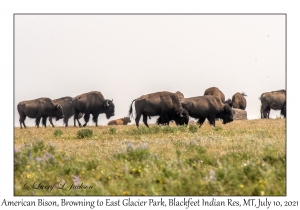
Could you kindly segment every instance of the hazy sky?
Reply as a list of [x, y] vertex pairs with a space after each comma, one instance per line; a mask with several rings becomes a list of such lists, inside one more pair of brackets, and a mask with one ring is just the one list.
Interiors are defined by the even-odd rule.
[[[115, 106], [115, 116], [107, 120], [104, 114], [99, 115], [98, 125], [104, 125], [110, 120], [127, 116], [132, 100], [146, 94], [161, 91], [182, 92], [186, 98], [203, 95], [205, 89], [214, 86], [219, 88], [225, 95], [226, 99], [238, 92], [246, 92], [248, 119], [258, 119], [260, 115], [260, 103], [259, 98], [262, 93], [286, 88], [285, 67], [286, 44], [285, 15], [15, 15], [15, 119], [15, 125], [19, 127], [19, 116], [16, 106], [20, 101], [46, 97], [55, 99], [66, 96], [74, 96], [91, 91], [100, 91], [106, 99], [113, 99]], [[34, 121], [27, 118], [25, 122], [27, 126], [34, 126]], [[275, 118], [280, 112], [271, 110], [271, 117]], [[55, 124], [62, 125], [62, 119]], [[69, 120], [69, 125], [73, 125], [73, 121]], [[93, 125], [91, 118], [88, 125]]]

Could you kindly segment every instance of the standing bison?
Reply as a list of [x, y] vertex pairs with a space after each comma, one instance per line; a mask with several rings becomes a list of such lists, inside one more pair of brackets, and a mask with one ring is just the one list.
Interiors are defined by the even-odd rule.
[[109, 121], [108, 124], [109, 125], [126, 125], [131, 122], [130, 118], [129, 117], [125, 117], [123, 118]]
[[246, 100], [244, 96], [247, 96], [244, 92], [240, 93], [239, 92], [235, 93], [232, 97], [232, 104], [233, 102], [232, 107], [235, 108], [245, 110], [246, 108], [246, 104], [247, 106]]
[[286, 90], [277, 90], [279, 91], [266, 92], [261, 95], [259, 99], [260, 99], [261, 103], [261, 117], [262, 119], [265, 118], [269, 119], [270, 110], [272, 109], [275, 110], [282, 110], [286, 101]]
[[[176, 125], [187, 125], [188, 123], [185, 118], [183, 118], [176, 114], [176, 112], [172, 111], [170, 113], [169, 111], [167, 118], [163, 116], [161, 116], [156, 120], [158, 121], [156, 121], [158, 125], [169, 125], [170, 121], [175, 121]], [[184, 99], [184, 95], [179, 91], [177, 91], [176, 94], [178, 95], [179, 99], [180, 100]], [[164, 121], [163, 118], [166, 120], [168, 121]]]
[[[64, 115], [64, 117], [63, 121], [65, 125], [65, 127], [68, 127], [68, 121], [74, 114], [74, 108], [71, 103], [72, 97], [68, 97], [64, 97], [57, 99], [53, 100], [54, 103], [58, 104], [62, 107]], [[53, 128], [54, 126], [52, 121], [52, 117], [49, 117], [49, 121], [52, 126]], [[80, 112], [78, 117], [79, 119], [83, 116], [82, 115]], [[74, 117], [74, 126], [76, 126], [76, 122]]]
[[207, 89], [206, 89], [204, 93], [204, 95], [212, 95], [220, 98], [222, 103], [226, 102], [225, 101], [225, 96], [222, 91], [221, 91], [216, 87], [212, 87]]
[[182, 107], [188, 111], [190, 117], [192, 117], [198, 119], [198, 124], [201, 126], [204, 122], [206, 118], [207, 118], [210, 124], [215, 126], [215, 119], [218, 118], [222, 119], [224, 124], [228, 123], [233, 121], [233, 111], [229, 105], [227, 104], [223, 104], [220, 98], [215, 96], [209, 95], [204, 95], [206, 96], [202, 96], [187, 98], [183, 98], [185, 99], [181, 100]]
[[180, 103], [179, 96], [175, 93], [165, 91], [163, 92], [158, 92], [150, 94], [144, 95], [132, 101], [131, 106], [130, 104], [129, 116], [130, 114], [133, 118], [133, 112], [132, 105], [135, 100], [136, 119], [135, 117], [136, 126], [139, 127], [139, 121], [142, 114], [143, 116], [143, 121], [146, 126], [149, 127], [147, 123], [147, 116], [157, 116], [157, 115], [161, 117], [163, 122], [168, 122], [169, 120], [169, 116], [174, 114], [175, 115], [183, 119], [184, 119], [185, 123], [188, 124], [189, 116], [186, 110], [182, 108], [181, 104]]
[[20, 102], [17, 106], [18, 114], [19, 112], [20, 117], [19, 122], [20, 120], [20, 126], [22, 129], [22, 123], [25, 129], [26, 128], [25, 121], [27, 115], [30, 118], [35, 118], [36, 120], [36, 126], [39, 127], [39, 124], [42, 117], [42, 123], [46, 128], [46, 121], [48, 117], [55, 117], [57, 121], [58, 120], [64, 118], [63, 111], [60, 105], [55, 103], [49, 98], [39, 98], [37, 99], [25, 101]]
[[[79, 113], [83, 113], [85, 122], [83, 126], [85, 127], [87, 124], [89, 120], [90, 116], [91, 113], [93, 117], [93, 121], [97, 124], [95, 125], [98, 126], [97, 121], [98, 123], [98, 118], [99, 114], [104, 113], [106, 114], [106, 118], [108, 119], [112, 116], [114, 116], [115, 108], [114, 103], [113, 105], [113, 100], [104, 99], [103, 95], [99, 92], [97, 91], [94, 91], [86, 93], [77, 96], [72, 99], [71, 102], [74, 109], [74, 121], [77, 120], [78, 123], [81, 128], [81, 124], [79, 121]], [[76, 127], [75, 122], [74, 124]]]

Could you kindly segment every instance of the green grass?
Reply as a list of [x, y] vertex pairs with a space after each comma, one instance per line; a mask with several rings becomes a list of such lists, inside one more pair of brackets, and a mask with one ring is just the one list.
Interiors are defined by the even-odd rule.
[[[71, 127], [47, 128], [33, 128], [23, 129], [15, 128], [14, 183], [15, 195], [188, 195], [286, 195], [286, 138], [285, 119], [272, 119], [268, 120], [259, 120], [237, 121], [224, 125], [216, 121], [216, 127], [211, 127], [206, 121], [200, 129], [196, 125], [182, 126], [164, 126], [150, 125], [150, 129], [142, 125], [138, 129], [133, 125], [116, 127], [108, 126], [90, 127], [83, 129]], [[69, 189], [72, 182], [76, 185], [83, 185], [91, 189]], [[42, 190], [34, 189], [43, 186]], [[58, 188], [48, 188], [54, 185]], [[79, 137], [79, 132], [83, 137]]]

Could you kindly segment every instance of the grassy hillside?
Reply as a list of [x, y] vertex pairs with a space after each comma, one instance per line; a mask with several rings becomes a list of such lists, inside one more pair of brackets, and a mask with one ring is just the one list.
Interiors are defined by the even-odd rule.
[[14, 173], [15, 195], [286, 195], [286, 132], [285, 119], [271, 119], [267, 120], [255, 120], [237, 121], [224, 125], [218, 120], [215, 127], [211, 127], [207, 122], [200, 128], [192, 124], [187, 127], [167, 126], [162, 127], [154, 125], [147, 129], [143, 124], [137, 129], [135, 125], [125, 126], [107, 126], [80, 128], [69, 127], [43, 128], [37, 128], [33, 127], [26, 129], [15, 128], [14, 142], [15, 148]]

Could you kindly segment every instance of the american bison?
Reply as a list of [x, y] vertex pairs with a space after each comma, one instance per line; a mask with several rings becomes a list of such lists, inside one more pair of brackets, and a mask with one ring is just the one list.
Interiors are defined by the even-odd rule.
[[18, 102], [17, 109], [20, 116], [19, 122], [20, 120], [20, 126], [22, 129], [22, 123], [25, 129], [26, 128], [25, 121], [25, 120], [27, 116], [30, 118], [35, 118], [36, 120], [36, 126], [39, 127], [40, 121], [42, 117], [42, 123], [46, 128], [46, 121], [48, 117], [55, 117], [57, 121], [58, 120], [63, 118], [64, 117], [62, 107], [58, 104], [54, 103], [50, 98], [40, 98], [32, 100], [24, 101], [23, 101], [19, 103]]
[[[64, 97], [57, 99], [53, 100], [54, 103], [58, 104], [62, 107], [64, 115], [63, 121], [65, 125], [65, 127], [68, 127], [68, 121], [74, 114], [74, 108], [71, 103], [72, 97], [66, 96], [68, 97]], [[49, 117], [49, 121], [52, 126], [53, 128], [54, 126], [52, 121], [52, 117]], [[79, 114], [78, 118], [80, 119], [82, 117], [82, 113], [79, 113]], [[76, 122], [74, 117], [74, 124], [76, 127]]]
[[126, 125], [131, 122], [130, 118], [128, 117], [123, 117], [125, 118], [115, 119], [117, 120], [112, 120], [108, 122], [108, 125]]
[[247, 96], [244, 92], [240, 93], [239, 92], [235, 93], [232, 97], [232, 104], [233, 102], [232, 106], [233, 108], [245, 110], [246, 108], [247, 103], [245, 97], [246, 96]]
[[[93, 121], [97, 124], [95, 125], [98, 126], [98, 118], [99, 114], [104, 113], [106, 114], [106, 118], [108, 119], [112, 116], [114, 116], [115, 110], [115, 106], [113, 102], [113, 100], [104, 99], [103, 95], [99, 92], [97, 91], [94, 91], [86, 93], [77, 96], [72, 99], [70, 103], [71, 103], [74, 108], [74, 122], [76, 119], [78, 123], [81, 128], [81, 124], [78, 119], [79, 119], [79, 113], [83, 113], [85, 122], [83, 126], [85, 127], [87, 124], [89, 120], [90, 116], [91, 113], [93, 117]], [[76, 126], [75, 123], [74, 126]]]
[[[170, 121], [174, 121], [176, 124], [177, 125], [187, 125], [188, 123], [185, 118], [183, 118], [178, 115], [177, 115], [175, 111], [170, 111], [172, 112], [169, 112], [167, 117], [163, 116], [161, 116], [156, 120], [158, 121], [156, 121], [158, 125], [169, 125]], [[176, 94], [178, 95], [179, 99], [180, 100], [184, 99], [184, 95], [179, 91], [177, 91]], [[166, 120], [168, 121], [163, 121], [163, 117]]]
[[147, 116], [161, 116], [163, 122], [168, 122], [169, 120], [169, 116], [174, 112], [176, 116], [180, 116], [179, 117], [184, 119], [186, 123], [187, 124], [188, 124], [189, 116], [185, 109], [183, 109], [180, 103], [179, 96], [175, 93], [165, 91], [163, 92], [158, 92], [145, 95], [133, 100], [130, 106], [129, 115], [133, 116], [133, 112], [132, 105], [135, 101], [136, 119], [135, 117], [136, 126], [139, 127], [139, 121], [142, 114], [143, 116], [143, 121], [146, 126], [149, 127], [147, 123]]
[[228, 123], [233, 121], [233, 111], [229, 105], [227, 104], [223, 104], [220, 98], [215, 96], [209, 95], [204, 95], [206, 96], [202, 96], [187, 98], [183, 98], [185, 99], [181, 100], [182, 107], [188, 111], [190, 117], [192, 117], [198, 119], [198, 124], [201, 126], [204, 122], [206, 118], [207, 118], [210, 124], [215, 126], [215, 119], [218, 118], [222, 119], [224, 124]]
[[283, 107], [285, 102], [286, 102], [286, 90], [276, 90], [278, 91], [267, 92], [263, 93], [260, 97], [261, 105], [261, 118], [267, 118], [269, 119], [270, 110], [272, 109], [275, 110], [282, 110]]

